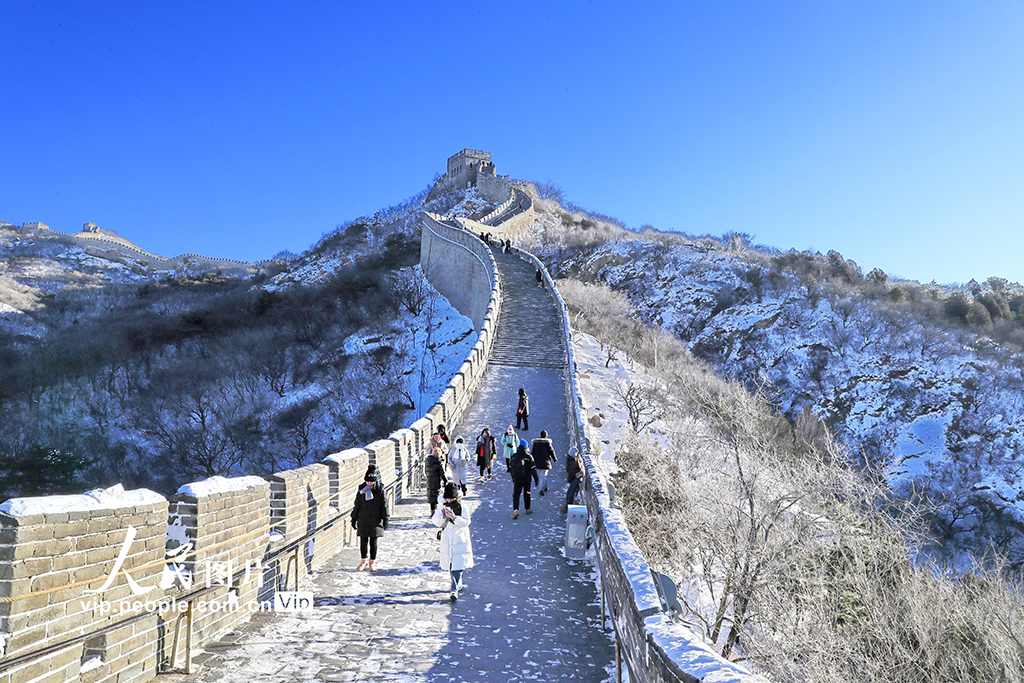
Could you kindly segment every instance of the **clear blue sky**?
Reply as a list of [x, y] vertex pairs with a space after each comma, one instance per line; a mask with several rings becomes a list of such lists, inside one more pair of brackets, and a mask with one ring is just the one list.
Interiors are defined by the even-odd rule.
[[500, 174], [560, 184], [569, 199], [638, 227], [645, 224], [697, 234], [739, 231], [776, 248], [836, 250], [863, 266], [922, 281], [959, 282], [996, 275], [1024, 283], [1024, 4], [1020, 0], [981, 2], [838, 0], [629, 3], [161, 2], [33, 3], [5, 0], [0, 6], [0, 218], [15, 223], [39, 221], [68, 232], [91, 220], [167, 256], [188, 252], [256, 261], [284, 249], [300, 252], [337, 224], [397, 202], [426, 187], [451, 154], [467, 146], [491, 151]]

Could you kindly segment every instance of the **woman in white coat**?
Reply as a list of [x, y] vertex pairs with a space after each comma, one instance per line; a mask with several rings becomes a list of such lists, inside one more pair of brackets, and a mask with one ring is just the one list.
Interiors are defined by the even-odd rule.
[[451, 579], [450, 598], [453, 601], [457, 600], [459, 591], [463, 588], [462, 578], [463, 570], [474, 567], [474, 562], [470, 530], [470, 514], [461, 504], [459, 489], [454, 482], [448, 482], [445, 486], [444, 497], [446, 502], [436, 510], [431, 519], [432, 523], [442, 528], [437, 534], [441, 542], [440, 557], [440, 568], [449, 570]]
[[466, 446], [462, 435], [455, 438], [455, 444], [448, 453], [448, 461], [452, 474], [451, 481], [459, 486], [463, 495], [467, 492], [468, 471], [471, 461], [471, 454]]

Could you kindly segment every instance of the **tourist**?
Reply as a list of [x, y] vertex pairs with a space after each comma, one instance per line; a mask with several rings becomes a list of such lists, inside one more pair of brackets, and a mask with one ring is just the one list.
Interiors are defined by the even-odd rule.
[[451, 471], [451, 481], [458, 485], [461, 489], [463, 496], [467, 492], [468, 470], [471, 457], [462, 436], [457, 436], [455, 443], [448, 455], [448, 460]]
[[513, 496], [513, 514], [512, 519], [517, 519], [519, 515], [519, 498], [522, 493], [526, 515], [532, 514], [531, 503], [531, 482], [536, 482], [538, 477], [532, 457], [527, 449], [527, 442], [523, 439], [512, 456], [510, 464], [510, 471], [514, 485]]
[[517, 431], [522, 426], [523, 431], [528, 431], [529, 402], [529, 398], [524, 389], [519, 387], [518, 392], [518, 403], [516, 413], [516, 426]]
[[537, 282], [539, 286], [543, 286], [543, 277], [542, 272], [540, 268], [536, 269], [536, 273], [535, 277]]
[[539, 438], [533, 440], [531, 446], [531, 455], [534, 461], [538, 476], [538, 491], [539, 495], [544, 496], [548, 490], [547, 481], [547, 476], [553, 462], [557, 462], [557, 458], [553, 448], [552, 441], [548, 437], [546, 430], [541, 430]]
[[443, 453], [440, 448], [432, 448], [425, 460], [425, 470], [428, 501], [430, 505], [431, 514], [435, 513], [438, 503], [438, 498], [442, 485], [447, 483], [448, 480], [445, 474], [445, 469], [443, 459]]
[[438, 533], [438, 538], [441, 542], [440, 555], [440, 568], [450, 572], [450, 600], [457, 600], [459, 591], [463, 589], [462, 572], [474, 566], [474, 562], [470, 530], [470, 515], [461, 504], [459, 488], [452, 481], [445, 485], [444, 495], [445, 503], [432, 515], [431, 522], [442, 529]]
[[441, 458], [446, 468], [448, 463], [447, 455], [450, 449], [450, 440], [446, 432], [444, 424], [438, 424], [435, 432], [431, 435], [428, 448], [431, 449], [438, 448], [441, 452]]
[[389, 514], [384, 491], [380, 483], [374, 466], [369, 466], [364, 477], [364, 485], [359, 488], [356, 494], [351, 514], [351, 523], [359, 538], [361, 560], [355, 571], [361, 571], [365, 568], [374, 572], [378, 546], [377, 539], [382, 536], [388, 525]]
[[565, 505], [561, 511], [564, 514], [568, 512], [568, 506], [573, 504], [577, 494], [584, 481], [584, 464], [581, 455], [573, 447], [566, 461], [566, 467], [568, 486]]
[[501, 437], [501, 442], [503, 446], [503, 456], [505, 460], [507, 471], [510, 471], [510, 460], [520, 440], [512, 425], [509, 425], [506, 431]]
[[495, 453], [495, 439], [490, 433], [490, 429], [485, 426], [478, 437], [476, 446], [477, 458], [477, 465], [480, 473], [479, 480], [484, 482], [486, 470], [486, 479], [490, 479], [492, 475], [492, 464]]

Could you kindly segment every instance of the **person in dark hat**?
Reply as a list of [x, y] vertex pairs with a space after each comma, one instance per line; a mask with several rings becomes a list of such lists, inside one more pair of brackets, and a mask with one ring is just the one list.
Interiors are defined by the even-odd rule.
[[544, 496], [548, 492], [547, 479], [547, 475], [551, 468], [553, 462], [557, 462], [557, 457], [553, 448], [552, 440], [548, 438], [548, 434], [546, 430], [541, 430], [539, 438], [533, 440], [531, 446], [531, 455], [534, 461], [538, 476], [538, 485], [537, 489], [540, 496]]
[[369, 466], [364, 477], [364, 484], [360, 485], [356, 494], [351, 515], [351, 525], [356, 531], [360, 541], [360, 552], [361, 560], [355, 571], [361, 571], [365, 568], [374, 572], [378, 546], [377, 539], [382, 536], [388, 526], [389, 514], [385, 495], [374, 466]]
[[462, 572], [474, 566], [474, 559], [469, 527], [471, 522], [469, 512], [461, 505], [461, 489], [453, 482], [448, 482], [445, 486], [444, 495], [445, 503], [432, 515], [431, 522], [441, 528], [437, 535], [441, 543], [440, 568], [450, 572], [450, 600], [457, 600], [459, 592], [463, 587]]
[[513, 519], [517, 519], [519, 515], [519, 498], [522, 493], [526, 514], [532, 514], [531, 503], [531, 483], [536, 482], [538, 477], [534, 461], [527, 448], [527, 442], [522, 439], [511, 459], [509, 467], [514, 486], [513, 495]]

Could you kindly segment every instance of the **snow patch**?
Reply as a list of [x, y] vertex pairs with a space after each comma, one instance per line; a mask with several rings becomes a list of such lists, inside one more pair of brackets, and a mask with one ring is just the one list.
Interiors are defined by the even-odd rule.
[[83, 494], [14, 498], [0, 504], [0, 511], [14, 517], [70, 512], [119, 509], [144, 505], [149, 505], [159, 502], [168, 502], [162, 495], [147, 489], [125, 491], [122, 484], [106, 489], [96, 489]]
[[255, 476], [248, 476], [228, 478], [220, 476], [215, 476], [204, 480], [183, 485], [176, 492], [196, 498], [218, 494], [238, 491], [265, 486], [269, 483], [263, 478]]

